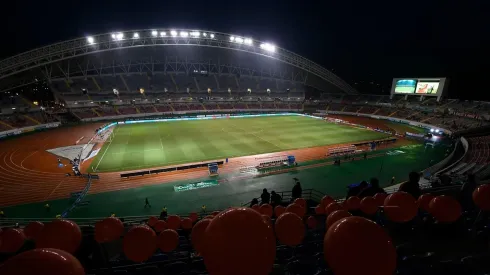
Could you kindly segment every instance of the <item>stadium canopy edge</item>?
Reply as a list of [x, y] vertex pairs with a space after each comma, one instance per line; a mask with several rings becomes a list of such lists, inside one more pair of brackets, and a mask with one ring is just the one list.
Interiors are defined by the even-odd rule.
[[330, 71], [316, 63], [299, 55], [270, 43], [256, 40], [249, 37], [210, 31], [182, 29], [156, 28], [142, 30], [120, 31], [83, 37], [52, 44], [13, 56], [0, 61], [0, 88], [0, 92], [9, 90], [31, 84], [40, 80], [36, 77], [17, 77], [22, 73], [36, 68], [41, 69], [43, 77], [49, 80], [50, 74], [49, 66], [73, 58], [115, 50], [143, 47], [178, 45], [187, 45], [228, 49], [250, 53], [274, 59], [301, 69], [331, 83], [347, 94], [358, 94], [355, 88]]

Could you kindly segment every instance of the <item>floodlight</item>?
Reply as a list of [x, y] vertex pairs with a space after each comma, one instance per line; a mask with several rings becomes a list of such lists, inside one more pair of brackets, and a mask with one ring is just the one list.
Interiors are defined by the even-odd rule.
[[112, 34], [111, 37], [115, 40], [122, 40], [124, 38], [124, 34], [122, 33], [115, 33], [117, 34]]
[[17, 108], [13, 107], [12, 106], [12, 110], [15, 110]]
[[243, 38], [237, 37], [235, 40], [235, 42], [239, 43], [243, 43], [244, 39], [243, 41]]
[[275, 46], [271, 44], [267, 43], [263, 43], [260, 45], [260, 49], [261, 48], [267, 51], [271, 52], [275, 52]]
[[216, 36], [214, 34], [210, 34], [210, 37], [213, 38]]
[[166, 32], [161, 32], [160, 35], [161, 37], [165, 37], [166, 36]]
[[94, 38], [92, 36], [88, 36], [90, 37], [87, 37], [87, 42], [90, 44], [94, 44]]
[[177, 31], [173, 30], [170, 32], [171, 36], [177, 36]]
[[189, 33], [184, 31], [181, 31], [180, 34], [181, 37], [188, 37], [189, 35]]
[[430, 132], [434, 132], [434, 129], [430, 129]]
[[194, 37], [199, 37], [200, 36], [200, 32], [194, 31], [195, 32], [191, 32], [190, 35]]
[[244, 41], [244, 43], [248, 45], [252, 45], [253, 43], [251, 38], [245, 38]]
[[207, 33], [203, 33], [203, 36], [206, 37], [207, 37]]
[[232, 35], [230, 38], [230, 42], [231, 40], [233, 42], [235, 39], [234, 35], [233, 37]]
[[139, 38], [139, 34], [138, 33], [134, 33], [133, 36], [134, 40], [135, 39]]
[[151, 33], [153, 37], [156, 37], [158, 34], [159, 33], [155, 30], [154, 29]]

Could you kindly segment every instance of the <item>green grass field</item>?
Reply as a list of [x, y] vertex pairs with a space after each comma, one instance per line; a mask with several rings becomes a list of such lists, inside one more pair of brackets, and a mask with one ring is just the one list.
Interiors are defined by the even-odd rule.
[[114, 136], [112, 142], [107, 141], [101, 149], [91, 165], [92, 170], [98, 172], [106, 172], [130, 170], [195, 162], [282, 151], [292, 149], [379, 139], [388, 136], [381, 133], [347, 126], [328, 123], [322, 120], [292, 115], [290, 116], [279, 116], [207, 120], [179, 121], [118, 125], [114, 130]]

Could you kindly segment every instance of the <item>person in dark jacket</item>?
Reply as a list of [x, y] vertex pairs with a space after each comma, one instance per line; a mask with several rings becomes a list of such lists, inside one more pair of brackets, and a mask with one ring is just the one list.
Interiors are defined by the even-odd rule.
[[348, 189], [348, 191], [346, 199], [347, 199], [352, 196], [358, 196], [362, 191], [368, 187], [368, 183], [366, 181], [362, 181], [359, 185], [355, 186], [352, 187]]
[[421, 194], [422, 193], [421, 189], [419, 185], [420, 175], [418, 172], [411, 172], [409, 175], [409, 181], [404, 183], [400, 186], [398, 191], [402, 191], [410, 194], [417, 200]]
[[370, 181], [370, 186], [360, 192], [358, 196], [361, 198], [371, 196], [371, 197], [378, 193], [386, 193], [386, 191], [382, 188], [379, 185], [379, 180], [376, 178], [372, 178]]
[[281, 204], [282, 202], [282, 197], [274, 191], [271, 191], [271, 202], [272, 206], [276, 206]]
[[263, 190], [263, 193], [261, 195], [261, 203], [264, 204], [269, 204], [270, 202], [270, 195], [265, 187]]
[[258, 205], [259, 203], [257, 198], [253, 198], [255, 199], [252, 199], [250, 206], [251, 207], [255, 205]]
[[302, 196], [302, 189], [301, 185], [299, 181], [297, 181], [294, 186], [292, 190], [292, 200], [293, 200], [297, 198], [301, 198]]

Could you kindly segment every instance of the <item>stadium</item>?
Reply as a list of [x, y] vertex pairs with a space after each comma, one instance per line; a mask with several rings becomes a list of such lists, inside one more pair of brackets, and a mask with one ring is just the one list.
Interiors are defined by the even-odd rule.
[[[365, 257], [369, 274], [442, 274], [446, 271], [485, 270], [479, 265], [488, 258], [474, 258], [468, 262], [434, 258], [429, 244], [422, 249], [402, 245], [409, 241], [438, 240], [462, 247], [464, 242], [488, 242], [490, 232], [488, 228], [490, 160], [489, 103], [445, 98], [446, 78], [395, 78], [390, 95], [363, 95], [335, 74], [314, 62], [269, 42], [238, 35], [201, 30], [157, 29], [122, 31], [83, 37], [35, 49], [0, 61], [0, 92], [2, 96], [2, 112], [0, 116], [0, 206], [1, 212], [0, 259], [8, 273], [18, 268], [22, 253], [38, 253], [33, 248], [60, 249], [62, 254], [82, 266], [74, 274], [358, 274], [329, 251], [331, 246], [343, 257]], [[373, 253], [387, 256], [387, 263], [377, 267], [369, 264], [371, 250], [363, 246], [347, 247], [344, 252], [330, 237], [341, 226], [347, 227], [353, 239], [363, 231], [371, 232], [373, 242], [393, 238]], [[480, 182], [473, 189], [471, 204], [458, 195], [463, 185], [476, 179]], [[234, 259], [226, 254], [232, 240], [239, 251]], [[31, 99], [39, 92], [53, 98], [42, 103]], [[362, 196], [368, 184], [385, 190]], [[473, 247], [465, 255], [481, 252]]]

